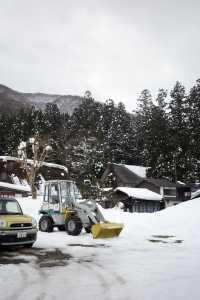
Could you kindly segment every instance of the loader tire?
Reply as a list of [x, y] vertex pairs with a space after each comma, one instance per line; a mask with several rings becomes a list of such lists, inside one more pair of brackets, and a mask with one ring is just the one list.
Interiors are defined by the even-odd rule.
[[53, 230], [53, 221], [51, 217], [47, 216], [42, 216], [39, 221], [39, 230], [43, 232], [52, 232]]
[[82, 230], [82, 224], [81, 220], [77, 217], [73, 217], [66, 221], [65, 228], [66, 232], [70, 235], [76, 236], [80, 234]]

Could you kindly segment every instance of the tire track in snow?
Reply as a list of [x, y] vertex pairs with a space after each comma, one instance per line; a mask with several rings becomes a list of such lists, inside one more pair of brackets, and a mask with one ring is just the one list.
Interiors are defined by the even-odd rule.
[[[115, 299], [122, 299], [120, 298], [116, 298], [115, 291], [115, 287], [121, 286], [125, 286], [126, 282], [124, 278], [120, 275], [116, 273], [116, 272], [109, 269], [97, 262], [93, 261], [94, 260], [89, 261], [82, 259], [78, 260], [74, 262], [81, 264], [80, 265], [80, 266], [85, 268], [90, 271], [92, 275], [96, 277], [99, 282], [102, 289], [101, 295], [101, 299], [105, 300], [109, 300], [115, 297]], [[132, 300], [132, 298], [130, 297], [124, 297], [123, 295], [123, 300]]]
[[[16, 300], [20, 300], [29, 298], [29, 295], [33, 295], [33, 291], [38, 291], [38, 293], [35, 297], [30, 299], [40, 300], [49, 299], [46, 294], [43, 290], [42, 286], [43, 286], [45, 281], [47, 281], [48, 277], [46, 273], [35, 265], [36, 264], [30, 264], [27, 270], [24, 264], [19, 266], [19, 273], [21, 284], [15, 290], [12, 295], [7, 298], [4, 299], [7, 300], [11, 300], [15, 299]], [[29, 275], [33, 273], [34, 272], [36, 272], [37, 277], [34, 279]]]
[[[101, 273], [106, 274], [108, 274], [105, 276], [109, 278], [107, 278], [107, 283], [109, 284], [109, 288], [111, 286], [115, 288], [116, 287], [121, 286], [120, 291], [121, 293], [122, 289], [121, 288], [126, 286], [126, 281], [121, 275], [114, 271], [106, 267], [106, 265], [103, 265], [97, 262], [93, 262], [93, 263], [96, 267], [100, 269]], [[120, 296], [116, 298], [116, 295], [111, 295], [111, 296], [109, 299], [109, 300], [113, 298], [118, 299], [129, 300], [133, 300], [132, 296]], [[110, 288], [110, 293], [112, 292], [112, 288]]]
[[104, 300], [109, 300], [111, 299], [110, 292], [110, 285], [104, 277], [99, 271], [93, 263], [94, 262], [88, 262], [80, 260], [78, 261], [74, 261], [80, 264], [80, 266], [90, 271], [96, 277], [99, 282], [102, 289], [101, 294], [101, 299]]
[[9, 297], [5, 298], [5, 300], [9, 300], [18, 299], [18, 298], [21, 293], [21, 291], [24, 291], [24, 287], [29, 285], [28, 279], [28, 275], [26, 271], [22, 268], [25, 266], [22, 265], [20, 265], [18, 266], [19, 270], [20, 284]]
[[115, 283], [121, 284], [119, 285], [124, 285], [126, 284], [126, 280], [120, 275], [113, 271], [98, 263], [94, 262], [96, 266], [97, 266], [105, 272], [113, 277], [114, 281], [118, 281]]

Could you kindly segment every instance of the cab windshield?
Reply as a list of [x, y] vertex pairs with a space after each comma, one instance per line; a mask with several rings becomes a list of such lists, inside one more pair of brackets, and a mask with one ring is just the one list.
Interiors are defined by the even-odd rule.
[[81, 195], [80, 192], [77, 187], [73, 182], [62, 182], [61, 185], [61, 193], [62, 199], [71, 199], [73, 201], [79, 199], [81, 199]]
[[20, 206], [16, 200], [12, 199], [0, 199], [0, 215], [22, 215], [22, 211], [20, 207]]

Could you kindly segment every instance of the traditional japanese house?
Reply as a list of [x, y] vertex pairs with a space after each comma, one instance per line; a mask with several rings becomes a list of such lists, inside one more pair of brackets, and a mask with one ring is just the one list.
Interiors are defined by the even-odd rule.
[[163, 200], [162, 196], [145, 188], [139, 188], [123, 187], [119, 187], [114, 190], [113, 195], [116, 199], [117, 200], [123, 203], [125, 212], [126, 211], [133, 212], [154, 212], [160, 210], [165, 207], [164, 206]]
[[161, 195], [162, 195], [163, 199], [165, 203], [165, 207], [166, 207], [179, 204], [179, 203], [190, 199], [191, 197], [191, 190], [190, 186], [184, 185], [185, 184], [175, 183], [171, 182], [166, 179], [144, 178], [141, 182], [136, 185], [139, 188], [146, 188], [152, 191]]
[[[191, 195], [191, 188], [183, 184], [177, 183], [173, 183], [166, 179], [159, 179], [149, 178], [146, 176], [147, 168], [142, 166], [127, 165], [119, 164], [109, 163], [101, 178], [101, 183], [102, 187], [112, 187], [115, 192], [110, 192], [107, 196], [108, 199], [113, 197], [126, 204], [130, 203], [130, 206], [133, 207], [133, 201], [138, 208], [133, 208], [133, 210], [138, 211], [154, 211], [168, 206], [175, 205], [183, 201], [190, 199]], [[120, 191], [116, 188], [128, 188], [137, 188], [141, 189], [142, 198], [136, 198], [135, 194], [131, 196], [127, 193]], [[159, 198], [160, 203], [158, 205], [158, 198], [148, 200], [148, 191], [154, 192], [154, 195], [158, 195], [161, 199]], [[155, 203], [149, 203], [144, 205], [144, 201], [155, 201]], [[136, 193], [136, 190], [132, 190], [133, 193]], [[126, 200], [123, 200], [125, 196]], [[131, 190], [128, 191], [131, 193]], [[141, 203], [139, 206], [139, 202]]]
[[[30, 187], [28, 183], [25, 171], [19, 159], [15, 157], [7, 156], [0, 156], [0, 193], [3, 194], [9, 193], [26, 195], [30, 193]], [[43, 181], [55, 179], [69, 179], [68, 169], [64, 166], [56, 164], [44, 162], [43, 163], [38, 173], [37, 180], [38, 189], [39, 191]], [[30, 165], [34, 162], [32, 160], [28, 160], [28, 164]]]

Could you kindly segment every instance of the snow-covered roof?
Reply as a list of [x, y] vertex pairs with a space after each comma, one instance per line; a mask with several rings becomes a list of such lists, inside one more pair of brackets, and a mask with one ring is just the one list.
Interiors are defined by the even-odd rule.
[[146, 178], [146, 175], [147, 167], [132, 165], [124, 165], [124, 167], [125, 167], [130, 170], [130, 171], [143, 178]]
[[200, 189], [192, 193], [191, 198], [192, 199], [199, 197], [200, 197]]
[[162, 196], [161, 195], [151, 191], [145, 188], [138, 188], [122, 187], [118, 187], [114, 190], [117, 191], [119, 191], [126, 194], [127, 196], [132, 197], [136, 199], [151, 200], [157, 201], [161, 201], [162, 200]]
[[111, 191], [113, 189], [111, 188], [102, 188], [102, 191], [107, 192]]
[[187, 185], [185, 183], [181, 181], [177, 181], [177, 183], [183, 185]]
[[24, 192], [29, 192], [31, 191], [30, 186], [26, 186], [18, 184], [13, 184], [5, 182], [0, 182], [0, 189], [1, 187], [6, 188], [12, 190]]
[[[53, 163], [50, 163], [44, 162], [43, 161], [42, 166], [45, 166], [53, 168], [57, 168], [63, 170], [67, 173], [68, 173], [68, 168], [62, 165], [57, 164]], [[7, 161], [15, 161], [19, 160], [19, 158], [8, 156], [0, 156], [0, 160], [2, 160], [6, 162]], [[26, 161], [30, 164], [33, 164], [33, 160], [29, 159]]]

